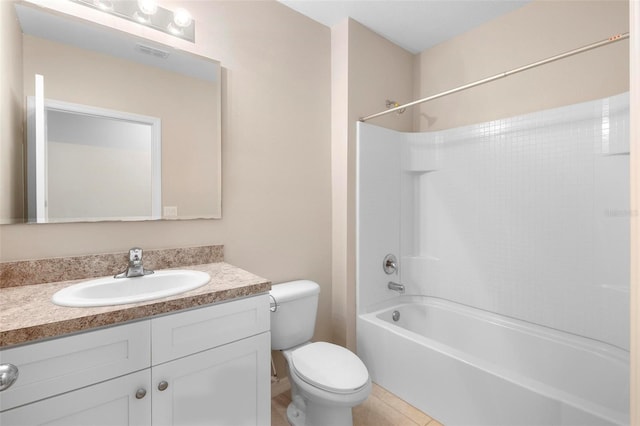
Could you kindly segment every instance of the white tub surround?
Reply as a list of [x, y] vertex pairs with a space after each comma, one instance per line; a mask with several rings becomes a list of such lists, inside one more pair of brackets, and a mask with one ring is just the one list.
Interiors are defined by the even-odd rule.
[[[402, 133], [358, 123], [357, 261], [358, 352], [372, 372], [372, 379], [447, 424], [587, 424], [628, 423], [628, 374], [622, 374], [625, 366], [628, 370], [629, 330], [629, 97], [627, 93], [608, 98], [439, 132]], [[414, 309], [429, 331], [429, 345], [371, 314], [383, 308], [399, 304], [400, 293], [388, 289], [390, 281], [404, 285], [405, 295], [446, 301], [494, 316], [488, 322], [503, 327], [491, 337], [482, 315], [464, 315], [481, 323], [455, 327], [456, 318], [449, 314], [436, 316]], [[425, 398], [426, 406], [410, 397], [416, 389], [408, 377], [405, 391], [390, 371], [411, 375], [451, 390], [449, 397]], [[384, 257], [391, 252], [399, 258], [398, 272], [386, 275], [382, 267]], [[547, 411], [548, 417], [510, 417], [508, 407], [525, 412]], [[525, 361], [521, 350], [532, 344], [540, 365], [533, 369], [534, 360]], [[615, 375], [601, 399], [595, 375], [609, 379]], [[602, 353], [615, 354], [615, 362], [600, 362]], [[479, 368], [458, 354], [480, 359]], [[436, 341], [434, 354], [428, 355], [419, 347], [432, 347]], [[511, 320], [534, 328], [513, 328]], [[521, 336], [538, 336], [525, 345]], [[509, 386], [492, 381], [496, 376], [506, 380]], [[556, 370], [568, 364], [572, 373]], [[482, 357], [473, 353], [478, 347], [483, 349]], [[485, 409], [474, 408], [482, 399]], [[389, 371], [375, 367], [387, 363]]]

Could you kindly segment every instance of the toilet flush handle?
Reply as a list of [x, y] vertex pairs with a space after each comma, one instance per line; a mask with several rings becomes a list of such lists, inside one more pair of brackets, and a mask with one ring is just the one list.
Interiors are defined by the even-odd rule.
[[271, 298], [270, 307], [270, 311], [272, 312], [276, 312], [278, 309], [279, 305], [273, 295], [269, 294], [270, 300]]

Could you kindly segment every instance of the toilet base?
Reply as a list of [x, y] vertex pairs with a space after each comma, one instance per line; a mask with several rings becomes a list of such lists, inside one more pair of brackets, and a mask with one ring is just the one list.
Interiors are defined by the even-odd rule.
[[292, 401], [287, 408], [287, 419], [290, 425], [295, 426], [305, 426], [306, 418], [304, 411], [299, 410], [297, 406]]
[[294, 385], [292, 383], [292, 400], [287, 408], [287, 419], [290, 425], [297, 426], [305, 426], [306, 422], [306, 418], [305, 409], [306, 405], [304, 399], [293, 390]]

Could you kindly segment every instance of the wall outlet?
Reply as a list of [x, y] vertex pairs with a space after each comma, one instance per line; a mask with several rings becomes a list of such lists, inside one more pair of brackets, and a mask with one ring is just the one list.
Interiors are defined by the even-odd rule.
[[178, 214], [178, 210], [177, 206], [164, 206], [163, 209], [163, 216], [166, 218], [177, 218]]

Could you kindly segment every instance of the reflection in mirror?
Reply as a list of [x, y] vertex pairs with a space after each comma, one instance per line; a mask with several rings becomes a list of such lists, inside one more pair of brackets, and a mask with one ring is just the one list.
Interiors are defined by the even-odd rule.
[[[96, 220], [140, 220], [159, 219], [161, 215], [161, 148], [161, 119], [49, 100], [43, 102], [43, 111], [37, 111], [35, 99], [30, 97], [28, 101], [28, 119], [27, 140], [28, 158], [27, 177], [29, 222], [62, 222], [85, 221], [88, 216]], [[44, 114], [44, 143], [36, 143], [37, 114]], [[43, 176], [46, 191], [36, 191], [39, 174]], [[37, 161], [37, 157], [42, 157], [42, 162]], [[38, 148], [42, 149], [42, 153], [37, 152]]]
[[[74, 221], [221, 218], [220, 169], [220, 66], [217, 62], [91, 23], [52, 13], [31, 5], [15, 4], [22, 34], [12, 37], [20, 43], [23, 57], [22, 72], [23, 100], [35, 95], [35, 74], [44, 75], [44, 99], [49, 107], [46, 116], [47, 126], [48, 142], [47, 185], [43, 188], [36, 187], [29, 179], [31, 171], [23, 170], [29, 193], [22, 197], [24, 221]], [[95, 111], [107, 111], [136, 118], [128, 121], [139, 122], [140, 116], [157, 119], [157, 135], [161, 134], [160, 149], [143, 151], [139, 149], [146, 143], [122, 138], [108, 149], [103, 130], [93, 130], [93, 134], [84, 131], [90, 123], [104, 123]], [[29, 202], [39, 190], [43, 195], [46, 214], [34, 213]], [[90, 112], [63, 113], [60, 105], [88, 108]], [[0, 223], [21, 222], [13, 218], [0, 217]], [[126, 173], [121, 170], [128, 163], [137, 165]], [[111, 195], [101, 194], [99, 187], [109, 187]], [[69, 125], [70, 117], [80, 117], [81, 121]], [[28, 128], [26, 106], [24, 128]], [[145, 182], [145, 190], [136, 185]], [[115, 121], [125, 120], [119, 115]], [[154, 169], [154, 161], [161, 166]]]

